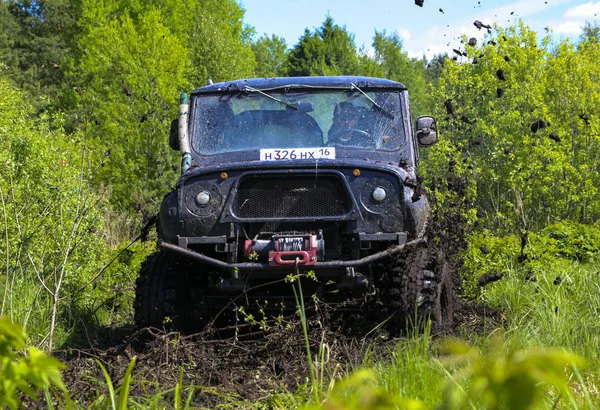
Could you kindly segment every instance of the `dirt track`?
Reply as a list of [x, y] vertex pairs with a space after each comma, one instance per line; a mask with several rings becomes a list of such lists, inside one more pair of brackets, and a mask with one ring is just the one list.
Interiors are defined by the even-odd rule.
[[[131, 395], [148, 397], [175, 388], [183, 368], [184, 387], [194, 385], [203, 387], [195, 390], [194, 405], [212, 408], [219, 404], [243, 401], [249, 405], [254, 402], [267, 400], [270, 394], [279, 391], [295, 392], [306, 382], [309, 372], [304, 336], [298, 320], [290, 316], [282, 326], [273, 324], [267, 331], [243, 325], [237, 328], [221, 329], [208, 333], [189, 335], [166, 333], [157, 329], [144, 329], [128, 334], [121, 340], [114, 339], [116, 332], [106, 328], [102, 339], [91, 343], [104, 347], [95, 349], [75, 349], [58, 352], [58, 357], [70, 366], [65, 375], [65, 381], [74, 399], [88, 405], [97, 395], [97, 391], [108, 393], [103, 375], [95, 360], [101, 361], [106, 367], [115, 385], [119, 384], [131, 358], [138, 356], [131, 389]], [[328, 350], [326, 369], [341, 377], [363, 362], [367, 348], [384, 361], [398, 340], [387, 336], [384, 330], [373, 332], [365, 337], [366, 332], [378, 325], [355, 316], [330, 317], [322, 311], [310, 317], [309, 336], [312, 355], [316, 357], [320, 345], [325, 344]], [[434, 339], [449, 336], [463, 336], [470, 333], [488, 331], [500, 325], [501, 314], [487, 307], [462, 304], [455, 312], [455, 327], [434, 335]], [[165, 395], [167, 403], [172, 403], [172, 393]]]

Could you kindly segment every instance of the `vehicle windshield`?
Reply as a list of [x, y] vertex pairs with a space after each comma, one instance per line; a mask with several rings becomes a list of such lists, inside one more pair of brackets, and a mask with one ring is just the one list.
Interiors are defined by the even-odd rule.
[[250, 88], [242, 92], [214, 95], [195, 95], [192, 101], [192, 143], [195, 150], [206, 155], [228, 152], [272, 148], [284, 148], [341, 147], [390, 151], [398, 150], [405, 142], [400, 92], [364, 91], [357, 88], [338, 90], [305, 90], [284, 92], [280, 90], [258, 90]]

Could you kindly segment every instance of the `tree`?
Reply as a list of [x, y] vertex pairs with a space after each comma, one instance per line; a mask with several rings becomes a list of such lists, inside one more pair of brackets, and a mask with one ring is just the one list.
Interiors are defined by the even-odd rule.
[[375, 35], [373, 41], [373, 46], [375, 53], [374, 60], [381, 68], [383, 72], [383, 77], [400, 82], [407, 86], [411, 96], [412, 110], [414, 114], [419, 115], [424, 112], [427, 96], [426, 85], [424, 76], [425, 66], [423, 60], [413, 59], [409, 58], [407, 53], [403, 49], [402, 41], [398, 34], [394, 33], [387, 35], [385, 31], [375, 31]]
[[254, 71], [255, 61], [249, 42], [250, 29], [243, 24], [243, 11], [234, 0], [187, 1], [161, 0], [146, 2], [123, 0], [104, 3], [88, 0], [83, 0], [80, 24], [82, 31], [76, 52], [71, 56], [69, 79], [74, 86], [67, 97], [75, 108], [70, 111], [73, 129], [84, 127], [88, 130], [95, 159], [102, 160], [104, 165], [97, 175], [96, 183], [109, 189], [113, 205], [121, 211], [140, 213], [146, 215], [155, 213], [160, 199], [177, 178], [177, 156], [168, 148], [167, 139], [170, 120], [176, 117], [179, 93], [206, 84], [207, 80], [222, 81], [239, 77], [251, 76]]
[[258, 77], [279, 77], [287, 75], [286, 68], [287, 52], [287, 45], [284, 38], [274, 35], [269, 37], [265, 34], [252, 43], [251, 46], [253, 52], [256, 60], [256, 68], [255, 75]]
[[0, 275], [0, 316], [9, 315], [11, 320], [35, 329], [34, 334], [46, 341], [49, 351], [56, 341], [57, 333], [76, 306], [67, 303], [67, 297], [86, 283], [99, 268], [107, 250], [103, 239], [102, 198], [95, 193], [90, 184], [90, 173], [94, 170], [88, 159], [84, 133], [67, 135], [49, 125], [53, 120], [44, 114], [34, 117], [34, 112], [24, 95], [0, 77], [0, 141], [0, 210], [0, 230], [3, 244], [0, 248], [0, 259], [3, 265]]
[[587, 43], [596, 43], [600, 42], [600, 27], [595, 23], [593, 26], [590, 22], [586, 22], [585, 26], [582, 29], [583, 32], [581, 38], [582, 42]]
[[327, 16], [321, 27], [312, 32], [306, 28], [304, 34], [290, 52], [288, 60], [288, 75], [293, 76], [334, 75], [356, 75], [359, 68], [359, 61], [353, 35], [347, 31], [345, 27], [338, 26], [332, 17]]
[[426, 83], [430, 84], [434, 87], [436, 86], [441, 75], [445, 61], [448, 57], [447, 53], [435, 55], [425, 66], [425, 72], [424, 74]]
[[[191, 64], [187, 73], [188, 79], [194, 87], [206, 84], [207, 80], [211, 79], [216, 82], [238, 78], [251, 77], [254, 71], [255, 61], [250, 45], [253, 31], [243, 23], [244, 10], [235, 0], [192, 0], [184, 2], [176, 0], [156, 0], [154, 5], [145, 5], [141, 7], [149, 9], [156, 8], [164, 18], [164, 24], [176, 37], [182, 41], [187, 51]], [[137, 1], [132, 0], [128, 8], [140, 7]]]
[[[179, 92], [190, 88], [191, 62], [184, 41], [176, 36], [164, 25], [162, 12], [155, 9], [134, 13], [135, 17], [126, 12], [114, 20], [102, 22], [95, 6], [90, 4], [84, 7], [84, 19], [94, 21], [87, 25], [86, 34], [81, 40], [81, 51], [74, 74], [74, 81], [80, 85], [77, 95], [80, 110], [77, 114], [80, 125], [88, 130], [90, 137], [90, 145], [96, 161], [103, 164], [96, 176], [96, 183], [107, 186], [111, 193], [111, 202], [122, 211], [134, 209], [146, 213], [154, 212], [155, 206], [149, 204], [157, 201], [177, 174], [171, 167], [176, 161], [167, 144], [169, 121], [176, 116], [177, 100]], [[111, 13], [105, 13], [104, 18], [109, 20]]]
[[58, 98], [64, 79], [64, 59], [70, 53], [73, 42], [79, 29], [77, 25], [80, 11], [80, 4], [78, 0], [26, 0], [22, 1], [10, 0], [0, 2], [0, 62], [5, 64], [9, 79], [20, 88], [26, 91], [37, 110], [53, 109], [52, 105], [58, 102]]

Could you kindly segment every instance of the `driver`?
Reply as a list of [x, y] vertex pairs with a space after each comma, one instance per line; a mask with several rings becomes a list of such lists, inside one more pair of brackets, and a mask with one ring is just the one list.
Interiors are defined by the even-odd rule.
[[368, 136], [368, 133], [362, 130], [359, 125], [360, 115], [360, 109], [356, 107], [350, 102], [343, 101], [336, 105], [334, 111], [333, 122], [328, 134], [328, 141], [331, 143], [349, 143], [351, 139], [355, 138], [358, 136]]

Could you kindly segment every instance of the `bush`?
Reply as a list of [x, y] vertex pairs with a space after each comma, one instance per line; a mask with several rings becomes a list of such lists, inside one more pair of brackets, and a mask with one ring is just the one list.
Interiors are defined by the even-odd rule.
[[19, 91], [0, 79], [0, 164], [0, 230], [3, 240], [0, 249], [0, 259], [4, 265], [0, 275], [0, 293], [2, 297], [0, 315], [7, 314], [13, 321], [33, 329], [34, 341], [47, 340], [49, 350], [60, 333], [61, 317], [68, 316], [64, 297], [85, 285], [101, 268], [107, 258], [108, 250], [104, 237], [104, 223], [101, 211], [104, 199], [88, 184], [95, 166], [87, 161], [86, 134], [65, 135], [59, 127], [60, 117], [50, 118], [45, 116], [33, 117], [33, 111]]
[[464, 262], [461, 270], [463, 278], [463, 295], [468, 298], [474, 298], [479, 295], [480, 279], [486, 276], [496, 275], [503, 276], [509, 272], [520, 276], [524, 279], [534, 280], [536, 273], [544, 271], [550, 266], [557, 271], [566, 271], [572, 262], [587, 263], [600, 257], [600, 227], [565, 221], [548, 226], [538, 233], [528, 233], [525, 245], [522, 249], [523, 238], [517, 235], [495, 236], [486, 230], [472, 234], [469, 238], [468, 247], [464, 255]]

